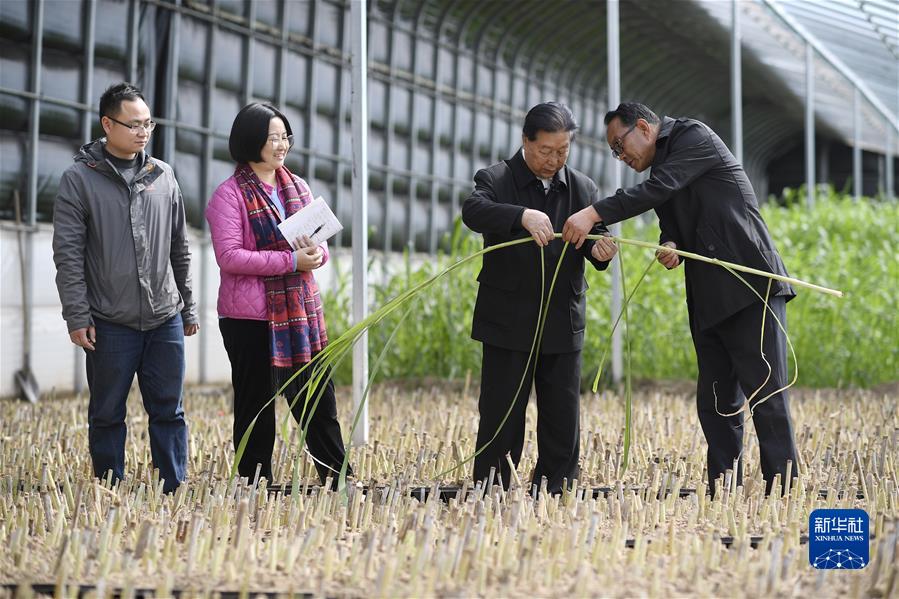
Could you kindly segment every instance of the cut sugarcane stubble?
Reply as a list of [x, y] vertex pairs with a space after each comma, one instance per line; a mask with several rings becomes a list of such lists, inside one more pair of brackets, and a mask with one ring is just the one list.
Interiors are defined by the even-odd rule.
[[[689, 393], [663, 387], [635, 390], [633, 461], [624, 478], [619, 476], [623, 447], [620, 425], [624, 409], [620, 395], [583, 397], [582, 479], [560, 497], [533, 497], [526, 487], [536, 462], [536, 442], [531, 432], [510, 490], [470, 484], [467, 471], [435, 477], [473, 449], [477, 390], [447, 385], [408, 391], [379, 385], [372, 390], [372, 436], [379, 442], [357, 450], [357, 477], [343, 494], [318, 488], [315, 468], [296, 443], [277, 439], [273, 469], [279, 480], [288, 480], [299, 460], [299, 493], [270, 492], [268, 480], [255, 489], [231, 478], [230, 397], [225, 393], [186, 394], [192, 437], [188, 481], [173, 496], [164, 495], [150, 463], [149, 443], [139, 433], [130, 435], [127, 448], [128, 479], [115, 488], [92, 479], [85, 432], [86, 399], [56, 399], [31, 408], [5, 401], [0, 409], [0, 584], [58, 584], [61, 596], [73, 595], [81, 584], [122, 592], [148, 590], [158, 595], [174, 593], [292, 591], [337, 596], [535, 595], [540, 596], [630, 595], [769, 596], [774, 595], [886, 597], [896, 593], [897, 569], [899, 398], [862, 391], [795, 391], [793, 401], [798, 447], [805, 460], [803, 475], [787, 497], [766, 497], [758, 465], [756, 436], [748, 434], [743, 488], [729, 475], [713, 501], [705, 494], [704, 444]], [[820, 507], [862, 507], [871, 515], [871, 565], [861, 572], [822, 574], [810, 568], [804, 539], [811, 510]], [[437, 494], [410, 493], [412, 487], [434, 488], [436, 484], [464, 487], [465, 492], [444, 503]], [[129, 413], [143, 415], [138, 394], [129, 399]], [[528, 430], [533, 431], [536, 409], [528, 407]], [[132, 432], [145, 427], [144, 416], [132, 422]], [[593, 498], [592, 488], [609, 489]], [[734, 539], [728, 548], [720, 537]]]
[[[311, 485], [315, 473], [298, 440], [285, 436], [276, 448], [274, 471], [291, 482], [289, 495], [267, 492], [268, 480], [253, 488], [232, 477], [227, 397], [192, 399], [191, 480], [172, 496], [163, 496], [157, 474], [149, 468], [148, 448], [129, 439], [128, 462], [137, 466], [134, 475], [116, 488], [92, 480], [83, 433], [72, 439], [66, 432], [84, 428], [84, 405], [53, 411], [67, 402], [42, 403], [35, 411], [4, 414], [0, 507], [0, 572], [6, 583], [50, 582], [64, 595], [83, 583], [127, 593], [148, 587], [157, 593], [270, 590], [355, 595], [515, 594], [582, 595], [601, 589], [611, 594], [741, 594], [829, 593], [890, 596], [897, 584], [896, 402], [855, 396], [843, 402], [838, 415], [878, 424], [874, 428], [819, 425], [833, 419], [833, 400], [820, 393], [794, 401], [800, 449], [807, 457], [802, 479], [785, 498], [764, 497], [751, 434], [747, 443], [746, 488], [727, 475], [714, 501], [705, 496], [702, 443], [686, 398], [658, 392], [642, 397], [632, 423], [642, 434], [632, 453], [633, 467], [624, 475], [626, 438], [608, 422], [620, 420], [620, 399], [587, 398], [584, 403], [583, 478], [560, 497], [533, 496], [520, 483], [517, 471], [507, 492], [498, 484], [469, 488], [461, 464], [473, 450], [473, 397], [433, 390], [404, 397], [388, 388], [373, 403], [374, 446], [357, 451], [357, 480], [336, 494]], [[870, 569], [851, 578], [826, 579], [811, 572], [800, 544], [810, 510], [820, 506], [866, 507], [876, 539]], [[424, 502], [409, 495], [410, 484], [431, 488], [461, 479], [463, 492], [444, 505], [433, 492]], [[532, 471], [536, 446], [529, 434], [519, 472]], [[603, 484], [618, 490], [595, 497], [587, 489]], [[734, 539], [728, 550], [720, 541], [721, 535]], [[420, 432], [399, 424], [420, 422]], [[746, 560], [750, 550], [768, 557]], [[749, 547], [752, 536], [762, 537], [754, 550]]]

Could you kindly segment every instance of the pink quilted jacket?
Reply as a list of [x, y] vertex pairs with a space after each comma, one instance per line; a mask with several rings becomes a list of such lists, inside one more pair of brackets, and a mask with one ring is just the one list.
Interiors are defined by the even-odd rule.
[[[217, 306], [218, 316], [239, 319], [268, 320], [263, 277], [289, 273], [295, 269], [292, 251], [258, 251], [238, 183], [233, 176], [223, 182], [214, 192], [206, 209], [206, 219], [209, 225], [215, 256], [220, 269], [220, 283]], [[327, 243], [320, 245], [324, 253], [322, 265], [329, 257]], [[297, 177], [300, 187], [308, 187], [305, 181]], [[272, 188], [263, 183], [270, 194]]]

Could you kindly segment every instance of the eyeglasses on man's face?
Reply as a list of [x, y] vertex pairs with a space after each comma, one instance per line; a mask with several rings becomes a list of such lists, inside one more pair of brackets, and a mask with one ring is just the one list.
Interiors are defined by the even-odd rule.
[[624, 139], [633, 131], [636, 126], [636, 121], [623, 135], [614, 141], [611, 147], [611, 151], [614, 158], [620, 160], [621, 156], [624, 151], [623, 144]]
[[278, 147], [283, 147], [285, 146], [289, 149], [293, 147], [294, 141], [294, 135], [282, 135], [274, 134], [267, 137], [267, 141], [273, 148]]
[[150, 120], [142, 122], [138, 122], [126, 123], [118, 120], [112, 117], [106, 116], [112, 121], [130, 130], [132, 135], [137, 135], [143, 128], [147, 133], [151, 133], [156, 128], [156, 122]]

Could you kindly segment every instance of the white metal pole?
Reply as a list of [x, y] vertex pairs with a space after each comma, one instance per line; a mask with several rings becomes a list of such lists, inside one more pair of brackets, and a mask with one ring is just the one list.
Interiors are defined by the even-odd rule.
[[805, 161], [807, 196], [807, 204], [810, 209], [815, 204], [816, 186], [815, 159], [815, 123], [814, 116], [815, 112], [814, 63], [814, 49], [807, 41], [806, 46], [806, 71], [805, 134]]
[[889, 200], [893, 200], [896, 196], [894, 190], [894, 151], [893, 130], [888, 126], [886, 129], [886, 135], [887, 137], [885, 163], [886, 161], [885, 175], [886, 197]]
[[742, 101], [741, 42], [741, 37], [739, 11], [739, 0], [731, 0], [732, 6], [731, 65], [732, 149], [738, 162], [743, 163]]
[[31, 370], [31, 357], [33, 353], [33, 330], [34, 316], [33, 295], [35, 274], [34, 270], [34, 234], [36, 226], [38, 195], [39, 131], [40, 133], [42, 84], [42, 60], [43, 26], [45, 4], [44, 0], [38, 0], [33, 6], [34, 27], [32, 41], [32, 58], [30, 82], [34, 96], [31, 104], [30, 127], [30, 142], [28, 147], [27, 210], [24, 221], [27, 226], [24, 266], [25, 270], [25, 288], [23, 292], [24, 313], [23, 332], [23, 368]]
[[[367, 271], [368, 219], [367, 209], [368, 199], [368, 173], [367, 146], [368, 124], [367, 81], [367, 58], [366, 1], [354, 0], [351, 2], [352, 74], [352, 190], [353, 198], [352, 237], [353, 266], [352, 305], [354, 322], [361, 322], [368, 315]], [[353, 396], [354, 414], [359, 410], [368, 378], [368, 358], [367, 333], [363, 333], [353, 349]], [[367, 402], [362, 408], [360, 420], [352, 439], [353, 445], [367, 444], [369, 433]]]
[[[97, 4], [95, 0], [89, 0], [86, 6], [87, 13], [85, 17], [85, 52], [84, 57], [85, 63], [82, 94], [83, 103], [89, 106], [93, 103], [93, 78], [95, 60], [94, 51], [96, 32], [96, 14]], [[84, 351], [81, 347], [73, 346], [75, 367], [73, 377], [73, 388], [76, 394], [80, 395], [84, 389], [85, 365], [85, 356]], [[82, 113], [82, 143], [86, 144], [92, 141], [92, 129], [94, 114], [88, 109]]]
[[[620, 102], [620, 53], [619, 30], [619, 0], [607, 0], [607, 37], [608, 103], [610, 111], [615, 109]], [[616, 256], [612, 261], [610, 274], [612, 290], [611, 305], [611, 322], [615, 321], [623, 306], [623, 294], [620, 271], [621, 267], [620, 256]], [[616, 328], [612, 337], [612, 348], [611, 369], [613, 381], [617, 383], [621, 381], [623, 376], [622, 341], [621, 328]], [[609, 194], [614, 193], [621, 185], [622, 177], [620, 161], [613, 159], [608, 161], [609, 167]], [[611, 233], [616, 236], [620, 236], [621, 226], [618, 222], [610, 227]]]
[[[198, 314], [201, 331], [198, 338], [199, 348], [199, 383], [207, 384], [209, 376], [210, 346], [211, 338], [207, 316], [210, 303], [210, 273], [218, 270], [210, 263], [211, 245], [211, 237], [204, 220], [202, 224], [202, 234], [199, 246], [199, 291]], [[203, 108], [203, 126], [210, 130], [213, 126], [216, 104], [214, 96], [217, 85], [216, 56], [215, 51], [219, 34], [217, 26], [210, 24], [206, 40], [205, 68], [207, 75], [207, 85], [203, 92], [202, 104]], [[212, 173], [214, 138], [210, 133], [204, 135], [201, 148], [202, 154], [201, 186], [202, 196], [208, 201], [212, 194], [213, 188]], [[286, 80], [282, 70], [279, 76], [281, 90]], [[285, 23], [287, 16], [285, 11], [284, 15]], [[278, 106], [283, 106], [283, 102], [279, 102]], [[283, 67], [283, 59], [279, 65]], [[204, 209], [207, 202], [203, 202]]]
[[[176, 9], [171, 12], [170, 33], [168, 41], [168, 52], [169, 60], [172, 66], [167, 74], [164, 90], [164, 104], [165, 116], [172, 121], [177, 121], [177, 105], [178, 87], [180, 46], [180, 31], [181, 11]], [[176, 134], [175, 125], [164, 128], [162, 147], [163, 154], [162, 159], [171, 163], [175, 163]], [[180, 8], [182, 0], [175, 0], [176, 7]]]
[[854, 86], [853, 93], [853, 141], [852, 164], [853, 191], [855, 200], [859, 201], [862, 194], [862, 164], [861, 141], [861, 96], [859, 88]]

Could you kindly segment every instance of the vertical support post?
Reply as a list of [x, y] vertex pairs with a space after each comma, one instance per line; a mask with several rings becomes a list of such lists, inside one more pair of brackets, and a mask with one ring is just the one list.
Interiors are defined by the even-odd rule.
[[[345, 156], [348, 151], [344, 132], [347, 125], [344, 107], [348, 103], [347, 94], [352, 92], [348, 88], [352, 86], [351, 81], [349, 86], [344, 83], [343, 68], [339, 68], [337, 76], [337, 108], [334, 112], [334, 129], [337, 133], [335, 142], [326, 150], [329, 155], [335, 153], [340, 157]], [[344, 174], [346, 166], [341, 158], [333, 161], [335, 182], [333, 199], [331, 207], [334, 213], [339, 216], [343, 212], [344, 192]], [[340, 10], [340, 35], [341, 55], [350, 55], [351, 49], [350, 35], [351, 25], [347, 10]], [[333, 245], [338, 247], [343, 245], [342, 231], [338, 231], [333, 240]]]
[[734, 155], [739, 163], [743, 163], [742, 99], [741, 44], [740, 18], [739, 11], [739, 0], [731, 0], [732, 6], [731, 57], [731, 86], [732, 148]]
[[[456, 40], [457, 51], [453, 53], [452, 81], [451, 112], [450, 139], [449, 176], [451, 180], [450, 184], [451, 220], [458, 212], [457, 190], [455, 183], [455, 176], [461, 152], [461, 134], [459, 128], [459, 116], [461, 100], [460, 95], [460, 65], [461, 61], [460, 55], [463, 50], [462, 33], [466, 28], [469, 21], [468, 16], [461, 21]], [[436, 212], [432, 215], [433, 233], [432, 252], [436, 252], [439, 242], [437, 231], [437, 216]], [[474, 111], [472, 110], [471, 115], [474, 121]], [[471, 98], [476, 99], [476, 93]]]
[[[203, 126], [205, 130], [203, 136], [200, 190], [204, 201], [210, 197], [213, 190], [211, 175], [214, 142], [212, 131], [215, 110], [214, 93], [217, 84], [215, 54], [217, 25], [210, 21], [207, 39], [205, 62], [206, 82], [203, 99]], [[208, 330], [208, 323], [206, 317], [210, 300], [208, 271], [210, 270], [210, 239], [205, 219], [200, 224], [202, 232], [199, 261], [199, 319], [201, 330]], [[208, 363], [210, 334], [199, 334], [199, 354], [198, 358], [199, 382], [203, 384], [208, 383]], [[217, 0], [212, 0], [210, 8], [213, 15], [218, 14]]]
[[[368, 250], [368, 163], [367, 141], [369, 120], [367, 97], [367, 57], [366, 2], [354, 0], [351, 4], [352, 70], [352, 151], [353, 169], [352, 184], [353, 202], [352, 237], [353, 264], [352, 305], [354, 322], [361, 322], [368, 314], [367, 274]], [[367, 403], [362, 407], [363, 394], [368, 378], [368, 334], [363, 332], [353, 349], [353, 395], [354, 413], [361, 408], [360, 425], [354, 432], [352, 442], [357, 445], [367, 444], [369, 428]]]
[[[171, 29], [168, 42], [168, 55], [169, 65], [164, 93], [165, 117], [171, 121], [176, 121], [176, 104], [180, 50], [180, 24], [181, 14], [179, 10], [172, 10], [170, 15], [171, 21]], [[164, 132], [163, 143], [163, 154], [162, 159], [171, 164], [175, 162], [175, 140], [176, 134], [175, 127], [171, 126]], [[181, 0], [175, 0], [176, 7], [181, 7]]]
[[[429, 184], [430, 195], [427, 224], [427, 245], [429, 254], [435, 254], [437, 247], [437, 230], [436, 223], [439, 194], [439, 188], [437, 176], [437, 171], [439, 159], [439, 151], [441, 140], [440, 128], [438, 124], [438, 116], [440, 112], [440, 105], [439, 101], [442, 96], [441, 88], [442, 72], [442, 62], [440, 58], [440, 42], [443, 23], [443, 18], [438, 23], [434, 41], [433, 69], [435, 85], [431, 114], [432, 132], [431, 140], [430, 173], [431, 177]], [[410, 251], [414, 251], [415, 239], [409, 237]]]
[[[316, 137], [317, 67], [318, 62], [319, 16], [318, 4], [320, 0], [312, 0], [307, 10], [311, 11], [308, 16], [311, 26], [311, 39], [314, 52], [308, 57], [308, 63], [306, 89], [307, 96], [306, 107], [307, 114], [305, 146], [310, 151], [307, 155], [306, 174], [306, 180], [310, 182], [315, 178], [316, 158], [314, 151]], [[338, 236], [338, 242], [334, 245], [340, 245]]]
[[[620, 52], [619, 29], [619, 0], [608, 0], [606, 5], [607, 11], [607, 20], [608, 100], [610, 111], [620, 104]], [[623, 305], [623, 293], [620, 271], [621, 267], [620, 256], [616, 256], [612, 261], [611, 268], [612, 295], [611, 302], [611, 321], [613, 322], [622, 309]], [[622, 343], [621, 328], [616, 328], [612, 337], [612, 362], [611, 369], [613, 381], [617, 383], [622, 380], [623, 372]], [[608, 160], [609, 171], [610, 194], [621, 186], [622, 174], [619, 160]], [[620, 236], [621, 226], [619, 222], [609, 228], [614, 236]]]
[[858, 87], [853, 87], [853, 142], [852, 161], [853, 195], [855, 201], [860, 201], [863, 191], [862, 182], [862, 162], [861, 139], [861, 94]]
[[278, 50], [278, 80], [276, 83], [276, 99], [278, 108], [283, 111], [285, 107], [287, 72], [286, 67], [288, 50], [287, 46], [289, 39], [289, 20], [290, 16], [289, 12], [290, 4], [290, 0], [280, 0], [281, 28], [280, 42]]
[[886, 196], [887, 200], [896, 200], [894, 176], [894, 134], [893, 127], [887, 123], [886, 131], [887, 141], [886, 140], [885, 171], [885, 178]]
[[243, 105], [249, 104], [254, 96], [254, 62], [256, 15], [256, 0], [249, 0], [249, 5], [248, 24], [250, 31], [249, 35], [245, 38], [244, 57], [244, 74]]
[[34, 246], [34, 232], [36, 221], [38, 198], [38, 151], [41, 109], [42, 46], [43, 32], [44, 0], [36, 0], [33, 5], [33, 37], [32, 42], [31, 85], [34, 96], [31, 103], [31, 112], [29, 121], [30, 131], [30, 139], [28, 161], [26, 232], [26, 253], [24, 264], [27, 270], [25, 274], [25, 287], [23, 295], [24, 306], [23, 339], [23, 364], [32, 354], [32, 323], [34, 318], [33, 293], [34, 270], [33, 266]]
[[44, 0], [38, 0], [33, 4], [34, 20], [32, 47], [32, 58], [30, 78], [31, 86], [34, 97], [31, 103], [31, 112], [29, 121], [30, 129], [30, 138], [28, 162], [28, 183], [26, 223], [29, 228], [29, 240], [31, 236], [31, 228], [35, 225], [38, 199], [37, 194], [37, 179], [38, 149], [40, 125], [42, 88], [41, 84], [42, 70], [42, 49]]
[[814, 58], [814, 50], [811, 44], [806, 42], [806, 51], [805, 122], [805, 167], [807, 194], [807, 208], [812, 208], [815, 202], [816, 192], [815, 153], [815, 118]]
[[[90, 107], [93, 103], [93, 86], [94, 52], [96, 25], [96, 0], [87, 0], [85, 7], [84, 25], [85, 29], [84, 67], [82, 102]], [[93, 116], [91, 110], [87, 109], [82, 114], [82, 140], [85, 144], [91, 141]]]
[[[415, 97], [423, 91], [419, 89], [414, 91], [410, 94], [411, 102], [409, 120], [409, 152], [407, 160], [407, 168], [410, 173], [408, 196], [404, 211], [406, 244], [410, 251], [414, 251], [414, 235], [413, 216], [418, 197], [418, 180], [416, 176], [415, 159], [419, 145], [419, 133], [417, 128], [419, 103]], [[424, 5], [420, 5], [413, 21], [414, 25], [412, 39], [412, 72], [414, 76], [418, 76], [420, 59], [418, 50], [420, 18]]]
[[[82, 102], [90, 107], [93, 103], [93, 87], [94, 53], [96, 26], [96, 0], [88, 0], [85, 9], [85, 51], [84, 56], [85, 64]], [[85, 357], [82, 348], [74, 347], [74, 361], [73, 388], [76, 394], [83, 393], [83, 378]], [[88, 109], [82, 113], [82, 143], [86, 144], [90, 142], [92, 138], [93, 113]]]
[[384, 173], [385, 181], [384, 203], [382, 216], [383, 258], [381, 262], [382, 270], [385, 276], [388, 272], [388, 262], [392, 248], [392, 209], [394, 194], [394, 176], [390, 166], [390, 150], [394, 145], [395, 133], [394, 129], [393, 106], [395, 101], [396, 73], [396, 59], [395, 40], [396, 32], [394, 28], [396, 21], [392, 18], [390, 23], [386, 28], [388, 39], [388, 63], [389, 75], [387, 83], [385, 109], [385, 145], [387, 150], [385, 160], [387, 168]]
[[138, 69], [138, 49], [139, 27], [139, 13], [138, 0], [130, 0], [129, 9], [129, 34], [128, 43], [128, 64], [127, 71], [128, 81], [133, 84], [137, 85]]

